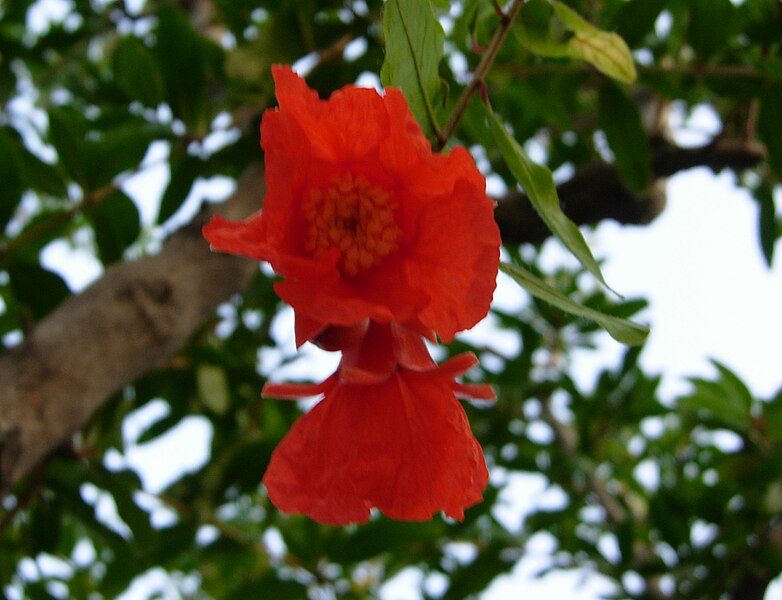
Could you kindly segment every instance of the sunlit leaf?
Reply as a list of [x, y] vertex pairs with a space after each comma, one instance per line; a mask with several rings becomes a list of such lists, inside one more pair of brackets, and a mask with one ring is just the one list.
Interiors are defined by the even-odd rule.
[[566, 5], [555, 1], [551, 3], [541, 0], [532, 0], [524, 5], [522, 12], [522, 21], [523, 27], [519, 28], [517, 35], [522, 44], [536, 54], [549, 57], [567, 57], [588, 62], [601, 72], [617, 80], [629, 83], [634, 82], [637, 76], [632, 55], [625, 41], [616, 33], [603, 31], [591, 24]]
[[568, 313], [594, 321], [603, 327], [614, 339], [625, 344], [636, 345], [644, 342], [649, 332], [648, 327], [623, 319], [602, 313], [577, 303], [562, 294], [528, 271], [517, 265], [502, 263], [499, 268], [532, 295]]
[[230, 393], [228, 383], [224, 369], [216, 365], [206, 364], [201, 364], [196, 371], [196, 379], [198, 394], [201, 401], [211, 410], [217, 414], [225, 414], [229, 407], [230, 403]]
[[581, 59], [590, 63], [601, 72], [618, 80], [629, 83], [634, 82], [637, 76], [632, 56], [629, 49], [623, 39], [615, 33], [602, 31], [589, 23], [574, 11], [562, 2], [554, 2], [554, 7], [559, 17], [574, 34], [568, 42], [571, 57]]

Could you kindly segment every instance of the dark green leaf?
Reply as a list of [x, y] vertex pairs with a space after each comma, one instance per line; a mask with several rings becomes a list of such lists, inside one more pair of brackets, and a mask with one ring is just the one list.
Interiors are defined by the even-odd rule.
[[293, 600], [298, 600], [306, 595], [306, 588], [301, 584], [294, 581], [288, 581], [280, 579], [272, 573], [268, 573], [262, 577], [255, 580], [242, 583], [234, 589], [226, 596], [226, 600], [245, 600], [249, 598], [272, 598], [282, 600], [290, 599]]
[[775, 85], [768, 87], [760, 97], [760, 109], [758, 117], [758, 132], [767, 149], [769, 164], [776, 174], [778, 178], [782, 179], [782, 135], [780, 135], [780, 123], [782, 123], [782, 84], [776, 83]]
[[168, 128], [148, 123], [141, 119], [121, 114], [116, 123], [112, 122], [106, 124], [104, 129], [94, 134], [94, 138], [85, 142], [82, 151], [85, 163], [83, 169], [89, 189], [96, 190], [112, 182], [117, 175], [123, 172], [137, 169], [146, 153], [151, 142], [169, 134]]
[[120, 190], [117, 190], [91, 208], [88, 213], [94, 225], [96, 242], [101, 260], [105, 265], [121, 259], [126, 248], [137, 239], [140, 232], [140, 220], [138, 210], [134, 202]]
[[0, 234], [1, 234], [21, 199], [22, 187], [19, 171], [20, 166], [13, 138], [6, 133], [5, 129], [0, 129], [0, 180], [2, 184], [0, 188]]
[[38, 320], [45, 316], [70, 294], [69, 288], [60, 276], [34, 263], [23, 261], [13, 260], [8, 268], [11, 287], [16, 297], [22, 305], [29, 309], [33, 317]]
[[412, 111], [425, 133], [430, 134], [437, 131], [438, 127], [434, 109], [434, 98], [440, 87], [439, 64], [443, 54], [444, 34], [431, 6], [430, 0], [389, 0], [386, 5], [383, 26], [386, 48], [386, 56], [381, 72], [382, 85], [400, 88], [407, 99]]
[[715, 382], [696, 378], [692, 379], [694, 390], [690, 395], [680, 399], [678, 407], [699, 412], [705, 412], [739, 432], [744, 432], [750, 427], [753, 398], [745, 383], [726, 367], [717, 361], [713, 361], [714, 366], [718, 369], [720, 376]]
[[645, 36], [652, 31], [657, 18], [666, 5], [666, 0], [631, 0], [622, 3], [616, 18], [616, 31], [626, 42], [631, 48], [640, 44]]
[[516, 265], [501, 263], [500, 270], [510, 276], [529, 293], [555, 306], [568, 313], [597, 322], [616, 340], [629, 345], [636, 345], [644, 342], [649, 332], [648, 327], [637, 324], [627, 320], [604, 314], [574, 302], [529, 272]]
[[62, 523], [62, 513], [60, 505], [56, 499], [44, 496], [34, 506], [30, 515], [30, 520], [31, 534], [34, 546], [33, 553], [44, 552], [54, 552], [59, 542]]
[[645, 191], [651, 180], [650, 153], [647, 136], [644, 131], [639, 111], [636, 105], [619, 86], [607, 80], [600, 88], [599, 103], [599, 123], [606, 136], [609, 145], [614, 155], [616, 166], [620, 174], [632, 190], [639, 193]]
[[450, 584], [446, 593], [443, 597], [446, 600], [456, 600], [471, 597], [475, 594], [487, 588], [490, 582], [498, 575], [510, 569], [513, 565], [513, 561], [503, 560], [502, 556], [504, 548], [499, 544], [493, 543], [487, 547], [483, 548], [478, 556], [472, 563], [456, 572], [450, 579]]
[[130, 99], [138, 101], [147, 106], [155, 107], [163, 101], [164, 95], [163, 83], [160, 68], [154, 55], [137, 37], [129, 36], [121, 39], [117, 45], [113, 57], [114, 77], [118, 86]]
[[206, 121], [206, 76], [207, 78], [205, 43], [194, 29], [189, 19], [182, 9], [173, 4], [163, 4], [158, 11], [158, 21], [156, 53], [166, 91], [166, 98], [173, 112], [195, 133], [205, 133]]
[[49, 128], [49, 138], [57, 153], [59, 161], [71, 178], [84, 187], [88, 187], [85, 169], [84, 150], [83, 144], [86, 131], [86, 126], [84, 117], [78, 114], [75, 110], [63, 107], [54, 107], [48, 112]]
[[176, 212], [186, 199], [196, 178], [199, 174], [203, 164], [201, 160], [190, 155], [186, 155], [178, 160], [172, 160], [170, 167], [171, 175], [169, 182], [162, 197], [157, 218], [157, 223], [163, 223]]
[[732, 33], [736, 25], [735, 8], [730, 0], [691, 0], [688, 4], [690, 11], [690, 16], [688, 32], [688, 41], [701, 57], [707, 57], [726, 46], [726, 42]]
[[759, 205], [758, 220], [758, 232], [761, 249], [766, 262], [767, 266], [772, 267], [773, 257], [776, 242], [780, 233], [777, 217], [773, 191], [770, 186], [764, 185], [755, 191], [755, 197]]
[[65, 198], [67, 195], [67, 189], [62, 175], [55, 166], [44, 161], [34, 154], [25, 148], [21, 148], [20, 160], [22, 166], [20, 174], [26, 187], [36, 190], [57, 198]]

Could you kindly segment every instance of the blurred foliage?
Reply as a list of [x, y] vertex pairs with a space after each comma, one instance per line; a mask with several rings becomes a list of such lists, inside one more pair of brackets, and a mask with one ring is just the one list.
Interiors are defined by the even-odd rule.
[[[376, 598], [384, 584], [406, 569], [421, 573], [422, 598], [475, 598], [498, 576], [509, 573], [532, 541], [547, 540], [551, 549], [547, 570], [584, 568], [609, 580], [619, 598], [758, 598], [782, 569], [782, 395], [758, 399], [725, 365], [717, 364], [715, 380], [694, 380], [688, 396], [663, 403], [656, 390], [660, 379], [639, 368], [640, 348], [627, 349], [619, 365], [604, 365], [591, 385], [577, 384], [572, 375], [574, 357], [601, 341], [599, 327], [531, 297], [517, 313], [496, 310], [489, 316], [513, 350], [455, 342], [449, 352], [475, 351], [485, 368], [474, 377], [494, 384], [500, 400], [489, 408], [467, 408], [493, 474], [484, 502], [469, 511], [464, 522], [398, 523], [379, 517], [364, 527], [331, 528], [280, 513], [269, 504], [260, 481], [271, 452], [300, 412], [296, 404], [259, 399], [268, 362], [296, 362], [277, 348], [272, 326], [281, 310], [266, 272], [260, 271], [248, 289], [206, 323], [176, 357], [121, 391], [79, 434], [3, 501], [0, 517], [0, 581], [8, 598], [114, 598], [147, 571], [161, 569], [181, 597], [246, 598]], [[199, 201], [196, 184], [217, 176], [233, 178], [261, 158], [257, 130], [263, 110], [274, 103], [269, 66], [276, 62], [308, 64], [308, 82], [324, 95], [361, 77], [376, 82], [384, 59], [385, 35], [399, 25], [384, 19], [381, 0], [223, 0], [42, 2], [6, 0], [0, 8], [0, 337], [8, 350], [72, 292], [43, 252], [56, 243], [90, 256], [98, 268], [154, 251], [163, 235]], [[521, 147], [532, 148], [549, 170], [577, 168], [599, 158], [614, 160], [629, 189], [643, 190], [652, 179], [654, 144], [665, 133], [663, 117], [672, 108], [686, 117], [697, 107], [708, 107], [722, 127], [712, 140], [761, 141], [768, 159], [736, 177], [758, 202], [758, 247], [770, 265], [782, 228], [774, 202], [782, 172], [782, 8], [777, 0], [616, 0], [527, 1], [486, 77], [481, 91]], [[436, 91], [427, 65], [428, 120], [446, 122], [503, 18], [489, 0], [431, 1], [428, 9], [443, 23], [446, 43]], [[148, 490], [123, 453], [158, 442], [193, 418], [209, 425], [209, 460], [160, 489]], [[616, 301], [574, 268], [542, 272], [535, 248], [507, 248], [512, 261], [585, 306], [624, 319], [645, 308], [643, 299]], [[479, 95], [468, 104], [451, 141], [469, 146], [511, 190], [517, 184], [494, 140]], [[534, 508], [519, 524], [502, 517], [511, 483], [522, 475], [556, 492], [558, 503]], [[128, 182], [162, 164], [170, 174], [157, 198], [133, 192]], [[620, 48], [614, 31], [633, 52], [638, 79], [630, 85], [628, 71], [605, 62]]]

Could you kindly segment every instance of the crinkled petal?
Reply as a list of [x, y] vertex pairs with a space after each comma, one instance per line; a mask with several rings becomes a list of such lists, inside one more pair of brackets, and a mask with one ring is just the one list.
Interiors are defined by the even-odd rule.
[[487, 314], [495, 288], [498, 269], [500, 240], [498, 228], [492, 216], [493, 208], [490, 199], [474, 195], [475, 190], [462, 183], [457, 183], [453, 193], [439, 202], [430, 204], [426, 212], [422, 215], [415, 246], [411, 251], [406, 266], [408, 280], [425, 287], [430, 296], [430, 301], [418, 317], [424, 325], [435, 330], [444, 342], [450, 342], [457, 332], [472, 327]]
[[305, 514], [322, 523], [333, 524], [366, 522], [374, 506], [392, 519], [415, 521], [426, 520], [441, 511], [453, 518], [462, 519], [464, 509], [479, 502], [488, 479], [488, 474], [480, 447], [472, 434], [464, 411], [451, 390], [451, 381], [438, 371], [416, 372], [400, 369], [384, 382], [370, 385], [337, 385], [308, 413], [299, 419], [274, 452], [264, 479], [271, 501], [284, 512]]
[[[265, 112], [261, 128], [261, 143], [265, 151], [267, 192], [262, 213], [241, 224], [217, 219], [204, 230], [214, 248], [268, 261], [283, 280], [274, 286], [277, 292], [297, 313], [297, 340], [299, 344], [331, 326], [350, 326], [367, 318], [383, 323], [400, 322], [431, 338], [435, 334], [449, 342], [457, 332], [471, 327], [486, 314], [492, 295], [498, 266], [500, 241], [490, 200], [485, 194], [485, 181], [468, 152], [459, 147], [446, 154], [433, 154], [400, 91], [389, 88], [383, 96], [372, 90], [346, 86], [322, 101], [290, 67], [274, 66], [273, 71], [280, 108]], [[344, 176], [358, 177], [383, 190], [395, 204], [394, 220], [400, 231], [397, 249], [357, 277], [342, 273], [339, 251], [335, 246], [313, 256], [311, 245], [312, 215], [306, 216], [305, 205], [314, 194], [328, 188]]]

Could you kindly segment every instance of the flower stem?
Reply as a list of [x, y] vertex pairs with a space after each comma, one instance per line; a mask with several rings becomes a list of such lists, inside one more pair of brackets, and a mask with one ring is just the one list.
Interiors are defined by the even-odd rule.
[[484, 80], [496, 57], [498, 52], [505, 40], [513, 22], [524, 4], [524, 0], [514, 0], [507, 12], [498, 11], [501, 20], [499, 26], [482, 56], [481, 60], [474, 72], [471, 80], [460, 96], [445, 126], [438, 132], [435, 150], [439, 151], [444, 147], [449, 139], [454, 133], [472, 97], [484, 84]]

